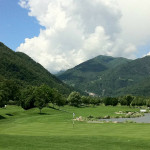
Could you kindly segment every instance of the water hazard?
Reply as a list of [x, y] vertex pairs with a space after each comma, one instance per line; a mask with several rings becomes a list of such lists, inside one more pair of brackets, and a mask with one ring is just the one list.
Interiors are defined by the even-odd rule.
[[118, 122], [122, 122], [131, 121], [139, 123], [150, 123], [150, 113], [145, 113], [145, 115], [141, 117], [133, 118], [116, 118], [104, 119], [100, 119], [100, 121], [107, 121]]

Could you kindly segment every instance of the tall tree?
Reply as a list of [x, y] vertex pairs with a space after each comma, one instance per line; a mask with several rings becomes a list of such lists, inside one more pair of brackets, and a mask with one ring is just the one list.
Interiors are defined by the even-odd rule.
[[50, 87], [46, 85], [41, 85], [41, 86], [36, 88], [34, 93], [35, 99], [35, 103], [34, 103], [36, 107], [38, 107], [40, 111], [40, 114], [42, 109], [42, 108], [48, 106], [46, 105], [50, 102], [52, 95], [52, 91]]
[[126, 95], [128, 96], [125, 96], [126, 102], [127, 100], [127, 106], [130, 106], [131, 102], [133, 101], [134, 97], [130, 95]]
[[90, 97], [88, 96], [82, 96], [81, 98], [83, 103], [86, 105], [90, 104]]
[[34, 102], [35, 104], [35, 94], [34, 94], [36, 87], [32, 86], [29, 86], [25, 88], [26, 89], [21, 90], [20, 103], [21, 107], [26, 110], [30, 109], [35, 107]]
[[1, 90], [0, 92], [0, 108], [5, 106], [6, 102], [3, 97]]
[[66, 104], [66, 100], [64, 96], [62, 94], [58, 93], [57, 92], [57, 96], [55, 101], [57, 106], [58, 104], [59, 108], [60, 106], [64, 106]]
[[82, 101], [81, 96], [79, 92], [75, 92], [75, 91], [71, 93], [68, 98], [69, 103], [73, 106], [78, 107], [81, 105]]
[[6, 101], [13, 100], [13, 101], [18, 100], [18, 96], [19, 90], [20, 87], [16, 81], [12, 80], [5, 80], [7, 79], [3, 80], [4, 81], [0, 82], [0, 89], [3, 94], [3, 96], [4, 96]]

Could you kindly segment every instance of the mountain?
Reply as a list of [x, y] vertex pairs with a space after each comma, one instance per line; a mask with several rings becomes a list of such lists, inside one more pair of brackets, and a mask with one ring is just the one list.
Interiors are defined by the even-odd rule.
[[79, 89], [83, 91], [86, 91], [93, 92], [100, 95], [100, 91], [101, 93], [103, 90], [103, 88], [99, 91], [97, 83], [102, 80], [102, 76], [110, 70], [122, 64], [125, 64], [132, 61], [132, 60], [127, 59], [123, 58], [115, 58], [108, 56], [104, 56], [100, 55], [100, 56], [94, 58], [82, 63], [71, 69], [70, 69], [63, 73], [58, 75], [57, 77], [67, 84]]
[[[142, 58], [134, 60], [133, 62], [128, 64], [128, 65], [120, 67], [117, 71], [117, 72], [112, 75], [115, 76], [116, 76], [117, 73], [120, 74], [125, 81], [131, 82], [130, 85], [129, 85], [118, 90], [117, 93], [123, 93], [128, 94], [128, 93], [133, 95], [146, 96], [150, 96], [150, 56], [147, 56]], [[122, 73], [123, 72], [125, 73]]]
[[146, 96], [150, 94], [146, 89], [150, 89], [149, 74], [150, 76], [150, 57], [148, 56], [147, 56], [143, 58], [134, 60], [130, 60], [125, 58], [115, 58], [108, 56], [99, 56], [97, 57], [80, 64], [74, 68], [70, 69], [63, 73], [57, 76], [60, 79], [67, 84], [80, 89], [83, 91], [92, 92], [97, 94], [101, 96], [116, 96], [123, 95], [127, 94], [140, 95]]
[[71, 88], [67, 85], [65, 84], [49, 72], [41, 65], [30, 58], [30, 57], [23, 53], [19, 52], [15, 52], [10, 49], [2, 43], [0, 41], [0, 79], [11, 79], [19, 81], [21, 84], [26, 85], [32, 85], [37, 86], [42, 84], [46, 84], [53, 88], [57, 88], [61, 93], [68, 94], [71, 92]]
[[57, 76], [58, 76], [65, 72], [67, 70], [61, 70], [55, 73], [53, 74]]

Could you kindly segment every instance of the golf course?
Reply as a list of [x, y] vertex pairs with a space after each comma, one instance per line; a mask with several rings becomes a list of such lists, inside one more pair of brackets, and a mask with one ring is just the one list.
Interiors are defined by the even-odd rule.
[[[85, 150], [83, 149], [90, 150], [128, 150], [145, 150], [150, 148], [150, 124], [142, 123], [130, 123], [132, 122], [124, 123], [103, 122], [105, 123], [90, 121], [87, 120], [88, 116], [92, 116], [96, 117], [110, 115], [108, 116], [114, 117], [118, 115], [114, 112], [123, 111], [140, 111], [140, 108], [131, 108], [127, 106], [100, 106], [80, 108], [69, 106], [60, 107], [60, 109], [54, 109], [47, 107], [43, 108], [41, 114], [39, 113], [39, 109], [35, 108], [28, 110], [24, 110], [18, 106], [9, 105], [5, 108], [0, 108], [0, 149], [3, 150], [53, 150], [57, 149], [66, 150], [66, 149], [71, 150]], [[75, 114], [75, 118], [82, 116], [85, 120], [79, 121], [74, 120], [74, 126], [73, 123], [73, 113]]]

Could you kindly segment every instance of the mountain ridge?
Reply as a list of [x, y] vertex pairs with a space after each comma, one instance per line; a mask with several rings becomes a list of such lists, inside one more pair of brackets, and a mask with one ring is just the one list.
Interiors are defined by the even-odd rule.
[[[59, 80], [60, 79], [67, 84], [75, 87], [80, 89], [80, 90], [93, 92], [101, 96], [115, 96], [129, 94], [138, 95], [138, 92], [137, 92], [139, 88], [144, 91], [146, 91], [140, 87], [142, 83], [146, 83], [146, 79], [150, 74], [150, 56], [147, 56], [143, 58], [139, 58], [135, 60], [132, 60], [121, 57], [116, 58], [109, 56], [105, 56], [101, 55], [94, 58], [80, 64], [71, 69], [70, 69], [58, 76]], [[147, 95], [147, 94], [143, 92], [142, 95]], [[93, 68], [91, 67], [93, 64]], [[95, 66], [96, 63], [96, 68]], [[148, 84], [147, 87], [149, 86]]]
[[46, 70], [43, 66], [36, 62], [31, 58], [27, 55], [21, 52], [15, 52], [6, 46], [1, 42], [0, 43], [0, 74], [1, 78], [9, 79], [18, 80], [22, 82], [26, 85], [29, 85], [38, 86], [42, 84], [46, 84], [53, 88], [57, 88], [59, 90], [63, 93], [68, 94], [72, 91], [71, 88], [56, 77]]

